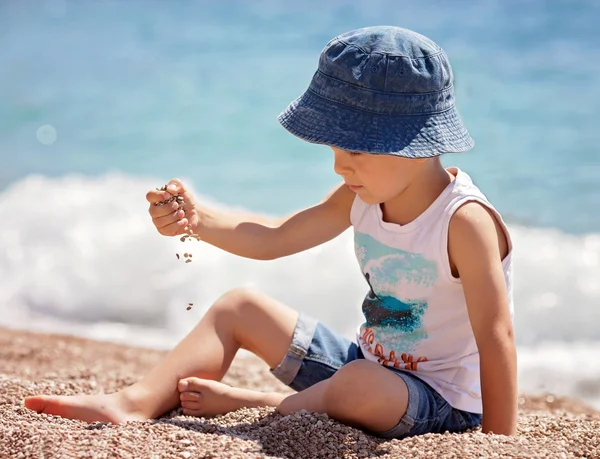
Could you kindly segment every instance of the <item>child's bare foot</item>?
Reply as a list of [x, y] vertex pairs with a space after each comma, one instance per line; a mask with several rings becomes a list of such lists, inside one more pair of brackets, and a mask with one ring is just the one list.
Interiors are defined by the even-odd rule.
[[234, 411], [244, 407], [273, 406], [278, 406], [285, 397], [284, 395], [275, 393], [266, 393], [232, 387], [218, 381], [190, 377], [181, 380], [177, 386], [180, 393], [181, 406], [185, 415], [207, 417]]
[[112, 394], [106, 394], [71, 396], [34, 396], [26, 398], [24, 402], [26, 407], [39, 413], [55, 415], [65, 418], [82, 420], [89, 423], [94, 422], [109, 422], [115, 424], [120, 424], [128, 421], [143, 420], [148, 419], [142, 415], [132, 410], [130, 404], [121, 393], [114, 393]]

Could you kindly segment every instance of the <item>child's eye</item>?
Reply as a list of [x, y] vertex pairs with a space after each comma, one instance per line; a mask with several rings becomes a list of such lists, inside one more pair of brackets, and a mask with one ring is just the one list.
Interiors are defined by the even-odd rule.
[[357, 156], [361, 154], [360, 152], [348, 151], [347, 153], [352, 156]]

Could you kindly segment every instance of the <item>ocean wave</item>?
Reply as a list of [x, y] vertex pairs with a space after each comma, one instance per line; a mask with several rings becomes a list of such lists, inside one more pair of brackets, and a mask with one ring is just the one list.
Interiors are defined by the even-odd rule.
[[[202, 242], [180, 242], [178, 238], [166, 238], [156, 232], [147, 213], [146, 191], [161, 184], [156, 179], [135, 177], [114, 173], [98, 177], [68, 176], [57, 178], [30, 176], [14, 183], [0, 194], [0, 325], [25, 327], [53, 323], [71, 323], [76, 328], [98, 330], [101, 324], [116, 324], [116, 331], [124, 328], [161, 330], [165, 337], [179, 337], [191, 328], [210, 304], [229, 289], [242, 286], [257, 288], [299, 310], [314, 315], [350, 338], [361, 319], [360, 305], [367, 288], [354, 257], [351, 231], [346, 232], [334, 240], [304, 253], [268, 262], [250, 260], [234, 256]], [[515, 326], [518, 345], [531, 345], [547, 342], [600, 341], [600, 310], [596, 307], [600, 299], [600, 234], [570, 235], [557, 230], [510, 225], [515, 247]], [[185, 251], [193, 253], [193, 262], [186, 264], [174, 256]], [[210, 205], [219, 205], [209, 196], [198, 196]], [[195, 304], [191, 312], [185, 309], [190, 302]]]

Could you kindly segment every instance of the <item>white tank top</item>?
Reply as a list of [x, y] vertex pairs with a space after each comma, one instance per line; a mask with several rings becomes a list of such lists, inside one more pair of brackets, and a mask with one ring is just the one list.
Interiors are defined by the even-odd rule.
[[460, 206], [469, 201], [476, 201], [491, 209], [504, 229], [509, 245], [509, 253], [503, 261], [503, 265], [512, 319], [513, 315], [512, 282], [512, 243], [507, 229], [501, 217], [484, 195], [473, 183], [467, 174], [456, 168], [447, 169], [456, 177], [425, 212], [407, 225], [399, 225], [383, 221], [381, 206], [367, 204], [356, 196], [351, 209], [351, 222], [354, 228], [355, 251], [361, 269], [371, 288], [362, 305], [365, 318], [357, 333], [358, 342], [366, 358], [387, 366], [411, 372], [432, 386], [452, 407], [475, 413], [482, 413], [479, 361], [479, 355], [469, 319], [461, 280], [452, 276], [448, 253], [448, 228], [451, 217]]

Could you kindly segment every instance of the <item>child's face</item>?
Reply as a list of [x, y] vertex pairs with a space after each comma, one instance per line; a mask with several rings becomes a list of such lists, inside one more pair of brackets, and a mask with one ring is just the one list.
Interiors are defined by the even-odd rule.
[[404, 158], [388, 155], [380, 155], [364, 153], [354, 153], [332, 147], [334, 154], [334, 171], [343, 178], [345, 183], [366, 203], [375, 204], [386, 202], [398, 196], [408, 187], [423, 165], [424, 161]]

